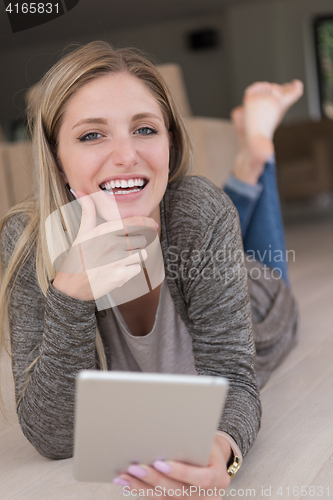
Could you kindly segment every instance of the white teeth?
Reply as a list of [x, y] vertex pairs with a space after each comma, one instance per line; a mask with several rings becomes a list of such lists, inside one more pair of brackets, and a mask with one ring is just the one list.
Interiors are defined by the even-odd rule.
[[127, 191], [113, 191], [108, 189], [104, 191], [108, 193], [108, 194], [113, 195], [117, 194], [118, 195], [120, 194], [125, 195], [136, 192], [140, 191], [140, 189], [134, 189]]
[[118, 195], [119, 194], [125, 195], [136, 192], [140, 191], [140, 189], [132, 189], [134, 190], [126, 191], [116, 191], [113, 193]]
[[129, 180], [121, 179], [111, 180], [111, 181], [100, 184], [102, 189], [107, 189], [109, 190], [117, 188], [130, 188], [136, 186], [136, 187], [140, 187], [144, 185], [145, 183], [144, 179], [140, 178], [135, 178], [131, 179], [127, 179]]

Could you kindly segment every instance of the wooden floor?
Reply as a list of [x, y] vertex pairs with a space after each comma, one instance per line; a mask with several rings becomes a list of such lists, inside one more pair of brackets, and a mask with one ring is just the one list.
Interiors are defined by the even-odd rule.
[[[290, 262], [290, 269], [292, 285], [299, 303], [301, 319], [299, 344], [276, 371], [262, 391], [263, 415], [261, 431], [241, 470], [225, 494], [233, 498], [309, 499], [333, 498], [333, 221], [290, 224], [287, 228], [287, 248], [295, 250], [295, 262]], [[119, 487], [107, 484], [77, 483], [72, 476], [72, 460], [50, 461], [40, 456], [23, 436], [18, 426], [1, 430], [0, 426], [0, 500], [114, 500], [124, 498]]]
[[289, 225], [286, 229], [287, 248], [295, 250], [295, 262], [289, 262], [292, 286], [298, 301], [300, 310], [300, 330], [299, 343], [279, 368], [275, 371], [262, 391], [263, 416], [261, 429], [256, 442], [246, 458], [244, 466], [232, 483], [232, 488], [243, 489], [246, 497], [246, 489], [254, 489], [258, 498], [269, 496], [272, 499], [333, 498], [333, 221], [315, 222]]

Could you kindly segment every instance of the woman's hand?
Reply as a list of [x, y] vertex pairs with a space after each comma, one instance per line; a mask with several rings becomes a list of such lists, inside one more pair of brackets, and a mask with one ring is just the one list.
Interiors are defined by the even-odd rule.
[[139, 465], [133, 465], [129, 467], [128, 472], [119, 476], [114, 482], [124, 487], [127, 491], [132, 490], [138, 490], [134, 493], [141, 496], [153, 497], [172, 498], [182, 498], [190, 496], [192, 500], [198, 500], [206, 495], [213, 499], [220, 499], [224, 494], [224, 490], [230, 485], [230, 478], [227, 472], [227, 463], [231, 455], [231, 449], [227, 441], [221, 435], [216, 434], [208, 466], [204, 467], [193, 466], [174, 461], [155, 461], [153, 466]]
[[141, 272], [141, 258], [146, 261], [147, 253], [144, 249], [148, 242], [144, 234], [145, 230], [156, 231], [156, 222], [151, 218], [136, 216], [103, 223], [96, 226], [96, 209], [93, 199], [85, 193], [78, 191], [82, 212], [82, 217], [79, 232], [61, 268], [53, 282], [55, 288], [69, 296], [82, 300], [95, 300], [121, 286], [135, 276]]

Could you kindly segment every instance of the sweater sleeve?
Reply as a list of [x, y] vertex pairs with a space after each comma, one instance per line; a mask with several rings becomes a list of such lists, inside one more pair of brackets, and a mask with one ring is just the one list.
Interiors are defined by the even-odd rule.
[[[94, 301], [87, 302], [74, 299], [60, 292], [50, 285], [45, 298], [42, 293], [37, 280], [34, 253], [18, 272], [11, 294], [8, 307], [13, 370], [18, 416], [22, 431], [35, 448], [45, 457], [56, 459], [72, 457], [73, 451], [73, 437], [76, 375], [82, 369], [92, 369], [96, 368], [95, 351], [95, 343], [96, 321]], [[6, 268], [15, 246], [24, 228], [21, 217], [14, 216], [7, 222], [1, 235], [1, 253], [2, 265]], [[31, 370], [26, 371], [31, 364]]]
[[187, 178], [175, 188], [175, 192], [166, 200], [162, 212], [167, 211], [163, 246], [166, 263], [166, 273], [168, 284], [176, 305], [192, 337], [193, 352], [198, 375], [212, 375], [225, 377], [229, 382], [229, 391], [223, 414], [220, 421], [219, 430], [226, 432], [234, 439], [245, 457], [254, 441], [260, 428], [261, 407], [254, 369], [255, 350], [253, 336], [250, 300], [248, 290], [243, 248], [237, 211], [227, 196], [205, 178]]

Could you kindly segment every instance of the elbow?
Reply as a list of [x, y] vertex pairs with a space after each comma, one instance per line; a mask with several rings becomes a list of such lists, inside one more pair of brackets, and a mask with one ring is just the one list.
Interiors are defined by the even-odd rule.
[[56, 429], [52, 426], [51, 430], [46, 429], [37, 422], [31, 423], [26, 422], [19, 414], [19, 420], [21, 429], [24, 435], [40, 455], [46, 458], [54, 460], [67, 459], [73, 457], [73, 432], [72, 428], [68, 429]]
[[41, 455], [46, 458], [53, 460], [59, 460], [72, 458], [73, 454], [73, 450], [72, 448], [70, 449], [62, 447], [53, 446], [49, 446], [49, 442], [48, 444], [47, 442], [45, 446], [37, 444], [31, 443], [35, 448], [38, 452]]

